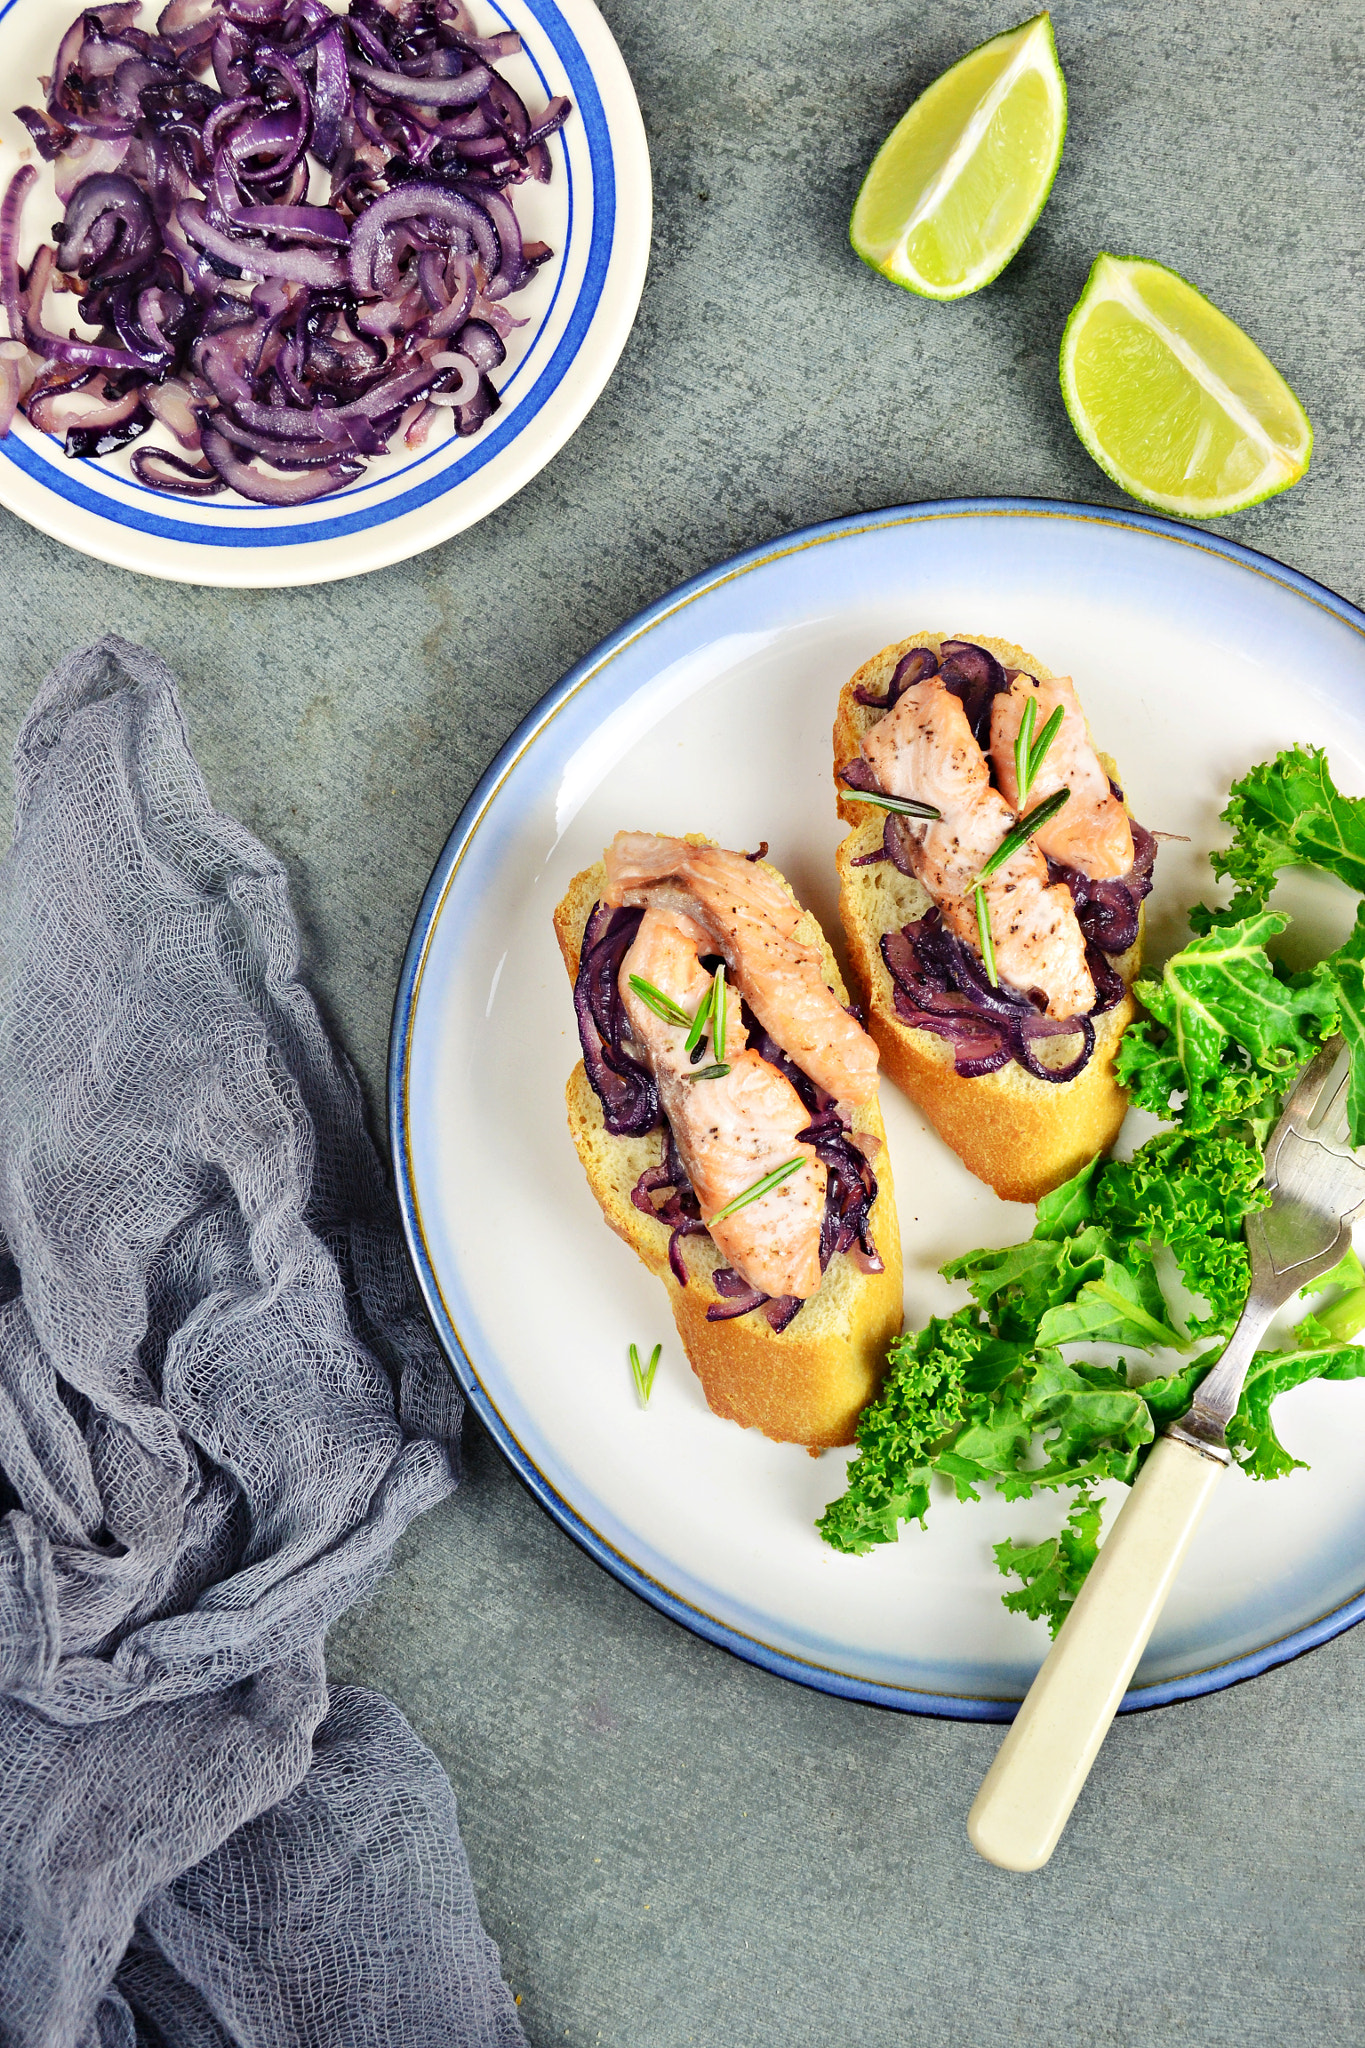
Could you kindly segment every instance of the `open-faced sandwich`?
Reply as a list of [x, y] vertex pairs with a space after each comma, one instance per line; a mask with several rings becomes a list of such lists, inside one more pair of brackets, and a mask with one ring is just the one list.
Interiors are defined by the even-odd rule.
[[698, 839], [621, 831], [598, 864], [577, 876], [555, 914], [555, 930], [571, 978], [583, 1055], [566, 1089], [571, 1133], [604, 1218], [665, 1284], [683, 1347], [713, 1411], [775, 1438], [814, 1447], [851, 1442], [858, 1414], [879, 1385], [888, 1342], [902, 1327], [902, 1274], [899, 1235], [877, 1091], [878, 1049], [847, 1006], [847, 994], [820, 928], [769, 863]]
[[1113, 1070], [1118, 1043], [1136, 1008], [1128, 989], [1139, 967], [1143, 899], [1150, 890], [1156, 840], [1128, 815], [1114, 763], [1096, 752], [1073, 684], [1010, 643], [921, 633], [887, 648], [859, 669], [842, 691], [833, 732], [840, 815], [853, 827], [839, 848], [840, 906], [855, 984], [888, 1072], [975, 1174], [1009, 1199], [1033, 1202], [1114, 1142], [1127, 1105]]

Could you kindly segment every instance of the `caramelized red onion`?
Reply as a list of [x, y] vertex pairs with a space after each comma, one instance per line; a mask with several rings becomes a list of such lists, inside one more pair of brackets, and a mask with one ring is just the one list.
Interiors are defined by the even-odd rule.
[[1107, 955], [1120, 956], [1137, 941], [1140, 925], [1140, 905], [1152, 888], [1157, 842], [1152, 832], [1130, 819], [1134, 848], [1134, 863], [1124, 876], [1092, 880], [1076, 870], [1049, 860], [1049, 880], [1065, 882], [1073, 897], [1078, 922], [1087, 941]]
[[680, 1286], [688, 1285], [688, 1276], [680, 1245], [684, 1237], [706, 1233], [706, 1227], [701, 1217], [699, 1203], [678, 1153], [671, 1125], [662, 1118], [664, 1134], [662, 1153], [658, 1165], [642, 1173], [632, 1191], [631, 1201], [641, 1211], [656, 1218], [670, 1229], [668, 1256], [670, 1267]]
[[712, 1275], [713, 1283], [722, 1300], [707, 1307], [707, 1320], [712, 1322], [734, 1319], [761, 1309], [773, 1332], [780, 1334], [803, 1306], [802, 1298], [793, 1296], [772, 1297], [749, 1285], [733, 1268], [720, 1267]]
[[866, 706], [888, 711], [894, 708], [900, 697], [911, 686], [938, 672], [938, 657], [929, 648], [914, 648], [901, 658], [889, 682], [885, 696], [879, 698], [860, 685], [854, 691], [855, 700]]
[[[135, 416], [164, 420], [186, 448], [203, 443], [215, 477], [263, 503], [293, 504], [343, 488], [416, 421], [413, 405], [443, 406], [459, 435], [476, 433], [500, 404], [490, 376], [505, 359], [504, 335], [521, 322], [505, 306], [552, 252], [523, 238], [509, 188], [551, 176], [546, 140], [572, 111], [559, 97], [535, 117], [495, 65], [521, 48], [514, 33], [478, 38], [462, 0], [352, 0], [344, 18], [316, 0], [169, 0], [153, 33], [137, 28], [138, 5], [124, 1], [85, 10], [61, 37], [45, 109], [18, 110], [42, 157], [52, 162], [66, 218], [24, 274], [18, 258], [20, 214], [36, 171], [21, 167], [0, 203], [0, 288], [11, 338], [28, 352], [26, 363], [0, 371], [0, 434], [19, 404], [40, 425], [24, 393], [42, 362], [113, 374], [116, 398], [134, 397], [123, 419], [72, 425], [66, 452], [93, 453]], [[215, 488], [196, 466], [142, 452], [140, 478], [174, 494]], [[52, 333], [42, 318], [48, 288], [75, 291], [90, 338]], [[330, 191], [311, 200], [309, 160], [330, 172]]]
[[136, 451], [130, 459], [133, 472], [140, 482], [172, 494], [199, 497], [217, 494], [225, 488], [225, 480], [206, 462], [190, 463], [170, 451], [155, 446]]
[[657, 1128], [662, 1120], [656, 1085], [647, 1068], [624, 1049], [629, 1030], [619, 987], [620, 966], [634, 941], [643, 915], [643, 908], [609, 909], [600, 903], [594, 906], [583, 935], [574, 1001], [587, 1077], [602, 1104], [606, 1131], [617, 1136], [639, 1136]]
[[[1072, 1080], [1084, 1069], [1095, 1047], [1093, 1015], [1057, 1020], [1046, 1017], [1032, 995], [1003, 982], [993, 987], [976, 953], [946, 927], [936, 906], [919, 920], [881, 938], [881, 953], [893, 983], [896, 1013], [908, 1024], [944, 1036], [953, 1046], [955, 1069], [962, 1078], [979, 1078], [1016, 1061], [1037, 1078], [1056, 1084]], [[1081, 1037], [1081, 1048], [1073, 1060], [1061, 1066], [1046, 1065], [1033, 1050], [1038, 1041], [1060, 1036]]]

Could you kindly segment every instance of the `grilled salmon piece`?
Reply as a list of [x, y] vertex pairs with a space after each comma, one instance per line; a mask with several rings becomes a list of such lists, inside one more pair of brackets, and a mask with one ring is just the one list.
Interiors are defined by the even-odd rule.
[[730, 1073], [713, 1081], [690, 1078], [698, 1071], [685, 1051], [686, 1028], [666, 1023], [630, 986], [631, 975], [644, 978], [693, 1016], [713, 983], [698, 957], [698, 945], [709, 949], [710, 939], [694, 923], [650, 906], [622, 963], [619, 983], [633, 1039], [657, 1080], [661, 1103], [706, 1220], [767, 1173], [799, 1154], [806, 1163], [784, 1183], [711, 1228], [711, 1235], [742, 1278], [769, 1295], [808, 1298], [821, 1286], [819, 1249], [828, 1174], [811, 1146], [796, 1142], [796, 1133], [810, 1125], [810, 1114], [787, 1078], [747, 1045], [737, 1002], [728, 1006], [725, 1051]]
[[[961, 700], [934, 675], [906, 690], [893, 710], [866, 733], [861, 747], [883, 793], [930, 802], [943, 814], [938, 821], [904, 820], [904, 835], [912, 867], [957, 935], [979, 953], [980, 941], [973, 887], [981, 868], [1017, 820], [1014, 809], [991, 783], [989, 767], [973, 733]], [[1044, 993], [1048, 1016], [1060, 1019], [1088, 1013], [1097, 1000], [1071, 895], [1065, 884], [1049, 885], [1046, 861], [1035, 837], [986, 881], [985, 892], [998, 973], [1016, 988]]]
[[1020, 673], [1008, 691], [997, 694], [992, 704], [991, 753], [998, 784], [1008, 802], [1017, 808], [1018, 792], [1014, 748], [1029, 697], [1036, 705], [1033, 733], [1036, 739], [1058, 706], [1063, 709], [1062, 723], [1030, 787], [1027, 801], [1030, 810], [1064, 786], [1070, 789], [1070, 801], [1036, 835], [1035, 842], [1045, 855], [1093, 879], [1124, 876], [1134, 864], [1134, 844], [1128, 815], [1096, 753], [1071, 678], [1059, 677], [1041, 681]]
[[878, 1048], [823, 981], [820, 953], [796, 937], [801, 914], [764, 865], [722, 848], [662, 835], [620, 832], [606, 851], [607, 901], [611, 906], [644, 904], [696, 921], [709, 935], [713, 949], [725, 958], [731, 979], [764, 1027], [802, 1071], [837, 1100], [854, 1105], [870, 1102], [876, 1090]]

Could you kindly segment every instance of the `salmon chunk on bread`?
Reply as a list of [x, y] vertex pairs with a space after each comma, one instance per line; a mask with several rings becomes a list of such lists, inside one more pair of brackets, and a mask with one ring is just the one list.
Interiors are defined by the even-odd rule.
[[877, 1093], [878, 1049], [849, 1010], [847, 994], [823, 934], [774, 867], [699, 839], [622, 832], [599, 863], [576, 876], [553, 919], [573, 991], [583, 1056], [567, 1084], [567, 1109], [573, 1141], [605, 1220], [665, 1286], [683, 1349], [715, 1414], [812, 1449], [852, 1442], [857, 1416], [880, 1385], [888, 1343], [902, 1328], [902, 1263], [893, 1187]]
[[925, 632], [890, 645], [862, 666], [841, 691], [832, 738], [839, 813], [851, 828], [837, 852], [841, 911], [854, 985], [888, 1073], [971, 1170], [1006, 1199], [1034, 1202], [1114, 1143], [1128, 1105], [1114, 1072], [1118, 1044], [1136, 1008], [1130, 989], [1140, 964], [1144, 898], [1150, 889], [1156, 841], [1128, 815], [1114, 762], [1096, 752], [1073, 685], [1011, 642]]

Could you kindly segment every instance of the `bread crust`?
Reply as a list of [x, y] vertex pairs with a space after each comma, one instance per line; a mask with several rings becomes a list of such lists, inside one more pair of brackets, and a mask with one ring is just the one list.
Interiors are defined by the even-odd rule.
[[[914, 647], [929, 647], [938, 655], [944, 638], [971, 639], [1005, 665], [1047, 682], [1054, 673], [1016, 644], [977, 634], [924, 632], [890, 645], [862, 666], [841, 691], [832, 734], [839, 814], [852, 828], [836, 853], [840, 884], [839, 909], [848, 949], [851, 975], [887, 1075], [904, 1091], [971, 1171], [1007, 1200], [1034, 1203], [1114, 1143], [1129, 1101], [1114, 1075], [1118, 1044], [1137, 1007], [1131, 993], [1096, 1022], [1096, 1047], [1084, 1071], [1071, 1083], [1048, 1083], [1012, 1063], [991, 1074], [969, 1079], [957, 1075], [950, 1042], [938, 1034], [909, 1026], [895, 1012], [893, 982], [880, 953], [881, 936], [923, 916], [933, 903], [927, 890], [886, 863], [859, 869], [853, 863], [881, 843], [885, 818], [869, 806], [849, 802], [837, 781], [837, 769], [859, 751], [864, 735], [883, 713], [855, 701], [858, 687], [883, 695], [899, 660]], [[1113, 964], [1129, 986], [1140, 970], [1141, 927], [1136, 944]]]
[[[680, 1240], [688, 1285], [680, 1286], [668, 1262], [670, 1230], [635, 1207], [629, 1196], [641, 1173], [660, 1160], [661, 1133], [621, 1139], [606, 1132], [602, 1108], [580, 1060], [568, 1082], [566, 1100], [570, 1133], [605, 1221], [664, 1285], [681, 1342], [713, 1413], [775, 1439], [818, 1449], [852, 1442], [858, 1415], [880, 1386], [888, 1344], [902, 1326], [902, 1261], [899, 1229], [884, 1127], [876, 1099], [854, 1112], [852, 1129], [880, 1140], [874, 1163], [879, 1193], [868, 1220], [884, 1272], [867, 1275], [844, 1254], [833, 1257], [818, 1290], [784, 1332], [775, 1333], [760, 1313], [709, 1323], [706, 1311], [718, 1298], [708, 1276], [726, 1260], [708, 1235]], [[570, 978], [576, 978], [584, 926], [606, 883], [600, 862], [576, 876], [554, 914], [555, 931]], [[816, 920], [805, 912], [797, 936], [824, 951], [826, 978], [842, 1002], [848, 999], [835, 962]]]

